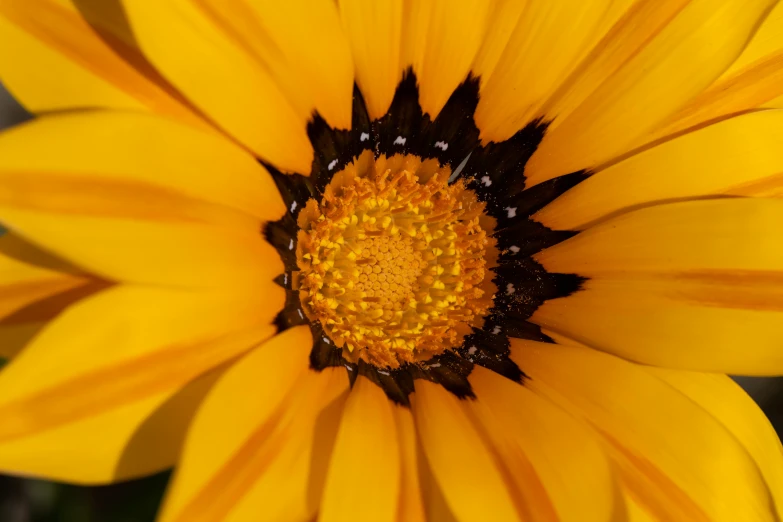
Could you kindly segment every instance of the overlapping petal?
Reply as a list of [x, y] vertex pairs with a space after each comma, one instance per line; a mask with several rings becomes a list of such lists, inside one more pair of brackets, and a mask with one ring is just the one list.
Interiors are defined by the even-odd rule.
[[735, 117], [694, 131], [640, 153], [600, 171], [583, 181], [535, 214], [534, 218], [550, 228], [560, 230], [583, 230], [601, 220], [634, 209], [668, 202], [709, 197], [744, 196], [778, 197], [783, 194], [783, 156], [780, 152], [780, 144], [783, 139], [783, 110], [769, 110]]
[[483, 438], [471, 419], [465, 405], [456, 397], [440, 385], [424, 380], [417, 380], [413, 405], [413, 413], [422, 446], [434, 478], [439, 486], [448, 507], [461, 522], [482, 521], [488, 518], [499, 521], [519, 521], [521, 516], [501, 472], [499, 456], [495, 455], [491, 446]]
[[512, 357], [531, 377], [526, 386], [588, 421], [605, 442], [627, 492], [639, 507], [657, 520], [726, 521], [748, 519], [761, 521], [777, 519], [770, 489], [753, 458], [742, 444], [723, 424], [693, 401], [637, 365], [589, 348], [512, 340]]
[[118, 0], [3, 0], [0, 5], [0, 78], [13, 94], [32, 112], [93, 108], [125, 109], [155, 112], [198, 127], [208, 128], [208, 124], [189, 105], [154, 69], [138, 49], [128, 27]]
[[176, 460], [190, 415], [209, 385], [209, 379], [188, 385], [196, 378], [253, 347], [275, 331], [271, 323], [276, 310], [264, 309], [264, 297], [245, 298], [229, 294], [209, 294], [119, 285], [76, 303], [49, 324], [0, 374], [0, 412], [4, 420], [0, 429], [0, 470], [75, 482], [102, 483], [146, 474], [170, 467]]
[[567, 297], [547, 301], [533, 313], [531, 321], [593, 347], [643, 363], [673, 368], [760, 375], [779, 374], [783, 369], [783, 354], [779, 348], [783, 337], [779, 326], [783, 317], [780, 298], [783, 281], [783, 249], [779, 240], [780, 225], [783, 221], [783, 201], [776, 199], [729, 198], [668, 204], [637, 210], [603, 222], [555, 246], [536, 254], [535, 258], [550, 272], [575, 273], [588, 278], [579, 290]]
[[256, 283], [261, 291], [283, 269], [278, 256], [261, 234], [263, 220], [277, 219], [285, 209], [269, 175], [252, 157], [233, 144], [217, 136], [150, 115], [106, 112], [57, 115], [43, 118], [4, 133], [0, 139], [0, 222], [17, 234], [106, 279], [195, 287], [232, 286], [243, 290]]
[[308, 355], [312, 342], [308, 327], [300, 327], [281, 334], [249, 354], [224, 374], [205, 400], [194, 420], [183, 453], [182, 460], [166, 498], [161, 517], [162, 522], [182, 521], [195, 522], [227, 520], [312, 520], [319, 507], [330, 456], [348, 389], [348, 382], [344, 368], [332, 369], [317, 373], [307, 368]]
[[591, 430], [552, 403], [538, 396], [523, 384], [518, 384], [481, 367], [475, 367], [469, 378], [478, 398], [469, 404], [476, 417], [476, 425], [481, 427], [495, 454], [499, 456], [508, 481], [512, 484], [515, 498], [523, 520], [538, 521], [625, 521], [626, 509], [612, 469], [603, 448]]
[[[525, 168], [528, 185], [534, 185], [552, 178], [582, 169], [594, 168], [644, 143], [648, 134], [720, 76], [740, 54], [748, 41], [771, 8], [776, 4], [776, 0], [694, 0], [685, 7], [636, 53], [626, 57], [622, 66], [605, 79], [560, 123], [548, 132]], [[627, 31], [619, 31], [616, 37], [636, 39]]]
[[328, 0], [312, 2], [259, 2], [243, 0], [175, 0], [163, 2], [124, 2], [134, 32], [145, 54], [164, 76], [217, 125], [256, 154], [283, 170], [309, 174], [313, 151], [306, 133], [306, 124], [316, 109], [334, 127], [347, 128], [351, 122], [353, 67], [348, 42], [343, 32], [336, 6]]
[[87, 295], [101, 287], [101, 283], [93, 280], [76, 268], [48, 254], [10, 233], [0, 235], [0, 357], [9, 358], [16, 354], [26, 343], [49, 320], [58, 314], [65, 306]]
[[658, 128], [649, 139], [673, 134], [712, 121], [759, 107], [776, 107], [783, 93], [783, 4], [778, 3], [757, 31], [742, 54], [723, 75]]
[[[563, 82], [602, 35], [603, 22], [613, 1], [607, 0], [587, 2], [534, 0], [526, 3], [511, 34], [506, 37], [506, 31], [489, 32], [486, 43], [489, 62], [477, 62], [478, 74], [491, 73], [487, 79], [482, 78], [481, 98], [475, 116], [483, 142], [505, 140], [538, 116], [541, 108], [553, 91]], [[494, 65], [496, 49], [504, 44], [505, 48]], [[507, 14], [514, 16], [512, 8], [506, 6]], [[503, 29], [506, 21], [498, 21]]]

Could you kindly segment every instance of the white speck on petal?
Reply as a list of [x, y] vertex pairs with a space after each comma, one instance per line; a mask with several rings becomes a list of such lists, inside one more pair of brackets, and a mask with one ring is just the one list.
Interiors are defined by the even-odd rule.
[[441, 364], [440, 363], [436, 363], [429, 366], [431, 368], [437, 368], [441, 367]]
[[287, 273], [284, 273], [284, 285], [287, 285], [288, 281], [288, 278]]
[[297, 206], [297, 202], [295, 201], [294, 200], [291, 206], [290, 211], [292, 214], [295, 210]]
[[499, 326], [495, 326], [492, 332], [492, 334], [496, 334], [495, 335], [500, 333], [501, 329]]
[[304, 316], [301, 310], [302, 309], [297, 309], [297, 311], [301, 319], [304, 319]]
[[328, 164], [328, 169], [329, 171], [333, 170], [336, 165], [337, 165], [338, 161], [339, 160], [335, 159], [333, 161]]
[[407, 139], [401, 136], [398, 136], [395, 140], [393, 144], [396, 145], [405, 145]]
[[327, 344], [331, 344], [330, 340], [326, 337], [323, 337], [323, 341]]
[[350, 367], [350, 366], [346, 364], [345, 367], [346, 367], [348, 371], [354, 371], [353, 368]]
[[365, 141], [369, 140], [370, 136], [369, 133], [362, 132], [360, 136], [360, 141], [364, 142]]
[[482, 177], [481, 178], [481, 182], [487, 187], [491, 186], [492, 182], [489, 176], [484, 176]]
[[465, 157], [457, 167], [449, 178], [448, 181], [449, 184], [453, 182], [460, 174], [465, 167], [468, 161], [472, 154], [472, 152]]
[[446, 151], [448, 148], [448, 143], [447, 143], [443, 141], [437, 141], [434, 146], [437, 148], [439, 148], [443, 151]]
[[289, 250], [293, 250], [294, 246], [294, 240], [292, 239], [291, 238], [289, 246]]
[[512, 295], [515, 291], [514, 285], [510, 283], [508, 284], [506, 289], [507, 295]]
[[520, 250], [520, 248], [518, 246], [514, 245], [512, 245], [509, 249], [511, 252], [515, 254], [519, 252]]
[[379, 370], [376, 371], [380, 374], [382, 374], [388, 376], [390, 375], [390, 373], [385, 371]]
[[477, 351], [477, 347], [475, 346], [471, 346], [468, 351], [469, 355], [474, 355]]
[[517, 207], [505, 207], [505, 210], [507, 210], [507, 214], [508, 218], [512, 218], [516, 216], [516, 213]]

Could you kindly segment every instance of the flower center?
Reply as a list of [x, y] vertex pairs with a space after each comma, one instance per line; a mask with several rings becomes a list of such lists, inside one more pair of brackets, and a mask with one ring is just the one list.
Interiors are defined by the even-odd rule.
[[295, 279], [303, 309], [311, 321], [319, 321], [326, 334], [343, 352], [345, 359], [354, 362], [360, 359], [377, 366], [396, 368], [402, 363], [422, 361], [459, 345], [472, 326], [480, 326], [492, 303], [495, 288], [488, 276], [489, 262], [496, 256], [495, 241], [490, 237], [495, 223], [484, 214], [485, 206], [461, 181], [449, 186], [450, 169], [433, 160], [424, 160], [412, 155], [375, 158], [368, 150], [333, 177], [320, 203], [311, 198], [299, 216], [297, 263], [300, 270]]

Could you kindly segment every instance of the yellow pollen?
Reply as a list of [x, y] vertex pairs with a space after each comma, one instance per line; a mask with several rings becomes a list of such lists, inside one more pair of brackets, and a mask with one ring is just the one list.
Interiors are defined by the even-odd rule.
[[402, 362], [414, 363], [459, 346], [473, 326], [480, 326], [490, 306], [495, 289], [488, 271], [497, 253], [492, 235], [495, 221], [485, 215], [485, 206], [461, 181], [449, 186], [450, 167], [441, 167], [436, 160], [422, 160], [414, 155], [373, 158], [372, 152], [366, 151], [332, 179], [320, 203], [311, 198], [299, 216], [297, 261], [300, 271], [295, 278], [304, 312], [311, 321], [319, 321], [325, 332], [349, 361], [363, 360], [375, 366], [397, 368]]

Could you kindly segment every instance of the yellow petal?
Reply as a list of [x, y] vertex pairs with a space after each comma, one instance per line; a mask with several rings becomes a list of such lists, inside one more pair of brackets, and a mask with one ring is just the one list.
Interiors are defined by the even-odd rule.
[[533, 185], [567, 173], [596, 167], [644, 142], [646, 134], [679, 109], [721, 75], [740, 54], [748, 40], [771, 7], [775, 5], [775, 0], [695, 0], [687, 6], [654, 38], [620, 69], [606, 80], [554, 129], [547, 133], [526, 167], [527, 183]]
[[487, 25], [487, 31], [471, 68], [472, 72], [479, 77], [482, 85], [486, 84], [497, 66], [513, 34], [519, 20], [525, 9], [526, 3], [514, 0], [498, 0], [491, 3], [491, 8]]
[[729, 115], [767, 105], [783, 95], [783, 36], [783, 4], [778, 4], [765, 20], [741, 55], [724, 74], [707, 89], [675, 114], [671, 116], [665, 124], [654, 132], [650, 139], [672, 134], [697, 125]]
[[520, 517], [499, 468], [499, 463], [491, 448], [474, 426], [462, 401], [439, 385], [423, 380], [417, 380], [415, 394], [413, 398], [413, 412], [420, 439], [429, 465], [449, 507], [461, 522], [493, 520], [498, 521], [519, 521]]
[[516, 498], [520, 500], [524, 520], [595, 521], [622, 520], [625, 513], [623, 501], [608, 460], [594, 432], [552, 403], [538, 396], [527, 388], [481, 367], [475, 367], [469, 378], [479, 399], [470, 403], [477, 416], [477, 424], [484, 429], [515, 487]]
[[223, 206], [256, 219], [249, 225], [255, 228], [260, 220], [278, 220], [286, 209], [270, 175], [250, 154], [223, 138], [151, 115], [102, 111], [45, 116], [5, 132], [0, 138], [0, 171], [41, 173], [61, 177], [68, 175], [93, 178], [90, 183], [136, 183], [141, 191], [145, 186], [159, 187], [192, 199]]
[[0, 136], [0, 218], [6, 226], [29, 240], [107, 279], [194, 286], [245, 285], [274, 278], [282, 266], [278, 255], [260, 233], [261, 219], [277, 219], [285, 208], [271, 178], [250, 155], [219, 137], [148, 115], [112, 113], [83, 113], [42, 118]]
[[84, 276], [70, 267], [12, 234], [4, 234], [0, 239], [0, 295], [0, 322], [4, 324], [7, 317], [31, 304], [85, 284], [87, 280]]
[[581, 289], [570, 296], [545, 302], [532, 316], [530, 321], [593, 347], [644, 363], [674, 368], [742, 374], [778, 374], [783, 372], [783, 354], [779, 348], [783, 338], [779, 325], [783, 319], [783, 252], [779, 240], [779, 223], [783, 222], [783, 200], [742, 198], [684, 202], [647, 208], [611, 219], [534, 256], [550, 272], [576, 273], [590, 278]]
[[250, 354], [225, 373], [207, 397], [193, 421], [180, 465], [168, 492], [161, 517], [162, 522], [178, 521], [199, 522], [213, 521], [312, 520], [320, 503], [322, 487], [348, 386], [344, 368], [328, 369], [318, 374], [308, 369], [308, 354], [312, 344], [309, 331], [305, 326], [283, 333]]
[[[553, 2], [546, 0], [532, 0], [527, 2], [519, 20], [489, 80], [482, 83], [481, 95], [475, 118], [483, 141], [502, 141], [508, 139], [537, 115], [541, 106], [588, 52], [599, 36], [598, 32], [601, 21], [612, 1], [606, 0], [586, 2], [575, 0]], [[502, 33], [489, 38], [502, 38]]]
[[491, 3], [481, 0], [466, 0], [459, 2], [444, 0], [412, 0], [404, 2], [402, 54], [404, 64], [412, 64], [419, 84], [419, 101], [423, 111], [434, 120], [456, 87], [466, 79], [473, 61], [482, 43], [489, 19]]
[[[402, 522], [426, 522], [424, 502], [422, 496], [422, 486], [420, 476], [420, 465], [419, 461], [422, 456], [415, 429], [414, 421], [410, 409], [397, 407], [393, 411], [396, 423], [397, 439], [400, 447], [401, 467], [400, 472], [401, 476], [399, 502], [397, 510], [397, 521]], [[434, 518], [434, 520], [442, 520], [442, 518]]]
[[783, 517], [783, 447], [774, 429], [762, 411], [753, 400], [736, 382], [724, 375], [645, 367], [646, 370], [670, 385], [689, 398], [714, 417], [739, 440], [754, 460], [767, 484], [777, 508], [778, 517]]
[[691, 0], [639, 0], [631, 7], [623, 6], [621, 16], [579, 65], [568, 79], [555, 91], [542, 109], [543, 119], [550, 122], [548, 129], [553, 130], [605, 81], [643, 49]]
[[361, 521], [394, 522], [397, 518], [398, 499], [400, 495], [401, 473], [400, 444], [397, 438], [393, 409], [395, 408], [380, 387], [363, 376], [359, 376], [354, 384], [346, 404], [328, 470], [319, 519], [326, 522]]
[[[125, 32], [120, 14], [98, 5], [102, 0], [1, 0], [0, 8], [0, 75], [8, 88], [30, 111], [39, 112], [91, 107], [140, 110], [160, 113], [195, 126], [209, 127], [150, 66]], [[93, 14], [90, 20], [92, 27], [84, 17], [84, 12]]]
[[[171, 467], [177, 456], [187, 417], [197, 402], [193, 397], [174, 398], [190, 380], [235, 357], [272, 334], [274, 312], [261, 297], [245, 298], [223, 294], [203, 294], [126, 286], [114, 287], [73, 305], [43, 330], [0, 374], [0, 413], [4, 420], [0, 429], [0, 468], [5, 472], [32, 474], [60, 480], [95, 483], [123, 479]], [[160, 407], [167, 407], [170, 414], [152, 421], [155, 426], [147, 426], [148, 420]], [[157, 449], [133, 443], [138, 435], [156, 441]], [[184, 404], [190, 409], [182, 414], [172, 413]], [[174, 425], [165, 425], [165, 418], [170, 416]], [[203, 394], [203, 388], [185, 394]]]
[[780, 153], [780, 144], [783, 137], [783, 111], [769, 110], [739, 116], [694, 131], [640, 153], [600, 171], [567, 192], [537, 213], [534, 218], [550, 228], [561, 230], [583, 230], [600, 220], [633, 209], [667, 202], [713, 195], [738, 195], [771, 196], [783, 195], [783, 157]]
[[219, 126], [255, 153], [283, 170], [309, 174], [313, 151], [306, 134], [306, 124], [315, 108], [332, 124], [338, 127], [350, 127], [353, 68], [348, 43], [342, 31], [336, 6], [327, 0], [314, 2], [260, 3], [241, 0], [220, 1], [206, 0], [175, 0], [164, 2], [124, 2], [133, 29], [145, 53], [166, 78]]
[[46, 323], [70, 304], [102, 287], [101, 283], [92, 280], [72, 266], [40, 250], [12, 234], [6, 233], [0, 236], [0, 278], [2, 285], [0, 292], [0, 357], [7, 358], [13, 357]]
[[588, 421], [603, 438], [625, 487], [640, 506], [654, 515], [655, 520], [681, 520], [711, 522], [744, 520], [765, 521], [776, 520], [770, 494], [752, 458], [739, 442], [722, 424], [692, 401], [633, 363], [587, 348], [542, 343], [512, 339], [512, 358], [531, 377], [526, 386]]
[[378, 119], [386, 113], [392, 101], [397, 85], [402, 77], [401, 46], [403, 19], [403, 0], [383, 0], [368, 2], [361, 0], [339, 0], [339, 6], [344, 27], [349, 38], [355, 66], [356, 82], [361, 91], [371, 119]]

